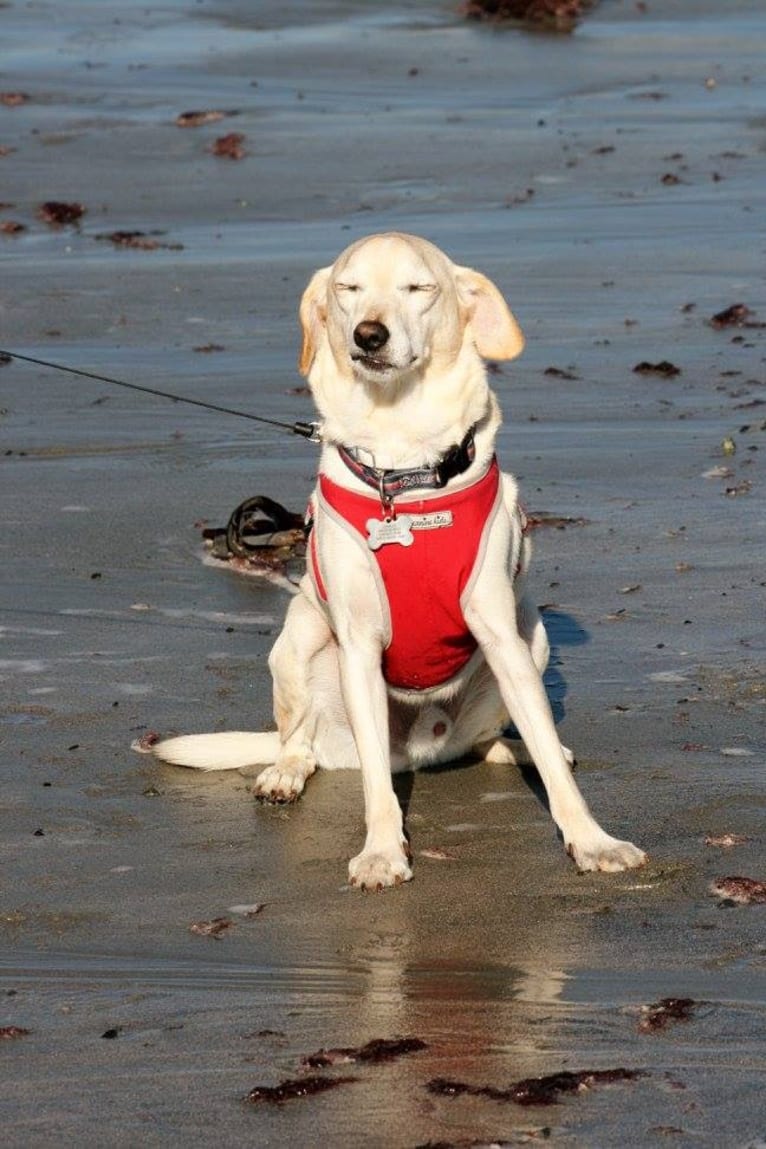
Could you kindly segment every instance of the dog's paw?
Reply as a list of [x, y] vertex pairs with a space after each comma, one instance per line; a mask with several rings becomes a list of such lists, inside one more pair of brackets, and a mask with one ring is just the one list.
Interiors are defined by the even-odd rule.
[[412, 872], [406, 856], [403, 851], [385, 851], [364, 850], [349, 862], [349, 883], [366, 892], [376, 892], [400, 884], [412, 878]]
[[567, 850], [580, 871], [587, 872], [597, 871], [608, 872], [617, 872], [640, 867], [648, 861], [646, 853], [630, 842], [618, 840], [602, 832], [598, 837], [591, 841], [576, 843], [568, 843]]
[[303, 759], [289, 758], [263, 770], [258, 776], [253, 787], [254, 796], [263, 801], [281, 804], [297, 801], [304, 789], [306, 780], [314, 771], [314, 767]]

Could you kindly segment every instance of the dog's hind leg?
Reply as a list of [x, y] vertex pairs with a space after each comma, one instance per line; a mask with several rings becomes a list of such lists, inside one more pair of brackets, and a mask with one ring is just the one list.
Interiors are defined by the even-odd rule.
[[[522, 740], [501, 736], [475, 745], [473, 749], [483, 760], [492, 764], [514, 766], [521, 766], [534, 765], [532, 758]], [[561, 748], [565, 758], [571, 768], [575, 768], [576, 762], [573, 752], [567, 747], [562, 744]]]
[[[510, 725], [510, 718], [496, 679], [485, 663], [477, 672], [470, 683], [456, 722], [452, 742], [447, 748], [448, 753], [441, 757], [442, 761], [457, 757], [468, 750], [489, 763], [507, 766], [525, 766], [533, 764], [531, 756], [524, 742], [519, 737], [511, 738], [501, 733]], [[547, 637], [537, 608], [532, 607], [526, 617], [530, 620], [529, 632], [522, 635], [541, 674], [548, 657]], [[562, 745], [561, 749], [570, 767], [574, 767], [575, 759], [571, 751]]]
[[[548, 665], [550, 654], [550, 644], [544, 623], [539, 609], [528, 595], [524, 594], [517, 601], [516, 615], [518, 631], [529, 647], [533, 661], [542, 677]], [[531, 763], [531, 758], [523, 744], [513, 740], [512, 748], [516, 753], [516, 763], [520, 765]], [[567, 762], [573, 769], [576, 764], [576, 757], [573, 751], [562, 744], [562, 751]]]
[[535, 665], [542, 676], [547, 667], [550, 655], [550, 648], [547, 633], [539, 609], [528, 595], [524, 595], [517, 600], [516, 611], [517, 628], [520, 635], [528, 645]]
[[323, 615], [302, 593], [291, 601], [283, 629], [269, 656], [269, 665], [273, 680], [274, 713], [280, 739], [280, 747], [276, 762], [258, 774], [253, 792], [260, 799], [277, 803], [291, 802], [299, 797], [317, 765], [313, 748], [313, 737], [316, 720], [316, 711], [310, 684], [312, 663], [332, 639], [331, 632]]

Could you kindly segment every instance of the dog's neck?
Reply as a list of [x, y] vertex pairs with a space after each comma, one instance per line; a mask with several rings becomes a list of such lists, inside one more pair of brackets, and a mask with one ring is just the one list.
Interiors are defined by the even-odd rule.
[[333, 373], [332, 392], [324, 395], [321, 380], [329, 377], [324, 364], [317, 363], [309, 378], [322, 419], [323, 453], [319, 469], [346, 486], [356, 482], [338, 457], [337, 446], [352, 448], [373, 459], [375, 467], [383, 469], [417, 468], [436, 464], [454, 446], [461, 443], [469, 429], [475, 427], [476, 458], [465, 476], [466, 482], [485, 470], [493, 454], [495, 436], [501, 420], [498, 404], [487, 384], [484, 365], [475, 352], [469, 359], [455, 364], [452, 369], [437, 376], [430, 370], [423, 379], [388, 388], [384, 398], [376, 384], [363, 384], [350, 377], [338, 377], [337, 368]]

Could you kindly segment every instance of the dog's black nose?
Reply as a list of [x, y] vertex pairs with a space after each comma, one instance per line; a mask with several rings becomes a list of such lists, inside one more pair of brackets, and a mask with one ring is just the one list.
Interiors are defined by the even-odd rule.
[[354, 330], [354, 343], [362, 350], [366, 352], [375, 352], [385, 345], [390, 336], [390, 332], [382, 322], [372, 321], [361, 321]]

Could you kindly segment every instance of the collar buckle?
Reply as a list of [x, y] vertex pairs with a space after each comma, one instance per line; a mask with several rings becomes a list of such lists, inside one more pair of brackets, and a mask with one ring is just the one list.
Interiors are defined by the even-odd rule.
[[469, 453], [469, 442], [470, 448], [474, 447], [472, 434], [469, 441], [466, 437], [460, 444], [452, 445], [433, 470], [438, 487], [444, 487], [451, 478], [467, 469], [475, 454], [475, 449]]

